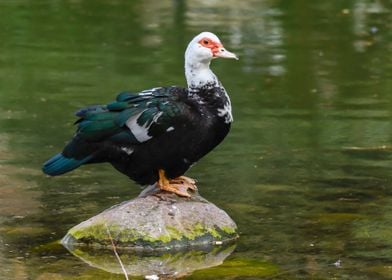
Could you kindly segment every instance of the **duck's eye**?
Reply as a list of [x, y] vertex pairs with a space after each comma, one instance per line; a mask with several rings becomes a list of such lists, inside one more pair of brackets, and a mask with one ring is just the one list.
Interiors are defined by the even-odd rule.
[[207, 48], [211, 48], [212, 45], [213, 47], [213, 41], [211, 39], [207, 38], [203, 38], [199, 40], [198, 43], [202, 46]]

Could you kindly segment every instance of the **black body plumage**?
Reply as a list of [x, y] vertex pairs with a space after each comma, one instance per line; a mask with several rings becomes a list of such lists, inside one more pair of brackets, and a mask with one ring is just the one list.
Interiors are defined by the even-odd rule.
[[144, 185], [155, 183], [158, 179], [158, 169], [164, 169], [168, 178], [173, 178], [183, 175], [189, 168], [193, 164], [219, 144], [229, 132], [231, 120], [231, 113], [224, 110], [231, 104], [223, 87], [217, 84], [210, 84], [193, 90], [177, 87], [168, 87], [156, 88], [138, 93], [125, 92], [118, 95], [116, 101], [107, 105], [91, 106], [83, 109], [76, 113], [80, 119], [75, 123], [79, 126], [74, 137], [66, 146], [62, 152], [46, 162], [43, 167], [43, 171], [50, 175], [59, 175], [72, 170], [84, 164], [92, 163], [109, 162], [119, 171], [138, 183]]

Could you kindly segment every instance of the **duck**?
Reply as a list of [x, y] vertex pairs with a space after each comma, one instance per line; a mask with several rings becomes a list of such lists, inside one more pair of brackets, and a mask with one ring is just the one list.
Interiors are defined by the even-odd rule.
[[225, 48], [218, 37], [210, 32], [201, 32], [190, 41], [185, 52], [185, 74], [187, 87], [171, 86], [152, 88], [138, 92], [125, 91], [118, 94], [115, 100], [105, 105], [96, 105], [83, 108], [74, 114], [78, 117], [76, 133], [61, 152], [55, 155], [44, 163], [42, 169], [46, 175], [57, 176], [71, 171], [83, 165], [108, 162], [117, 170], [142, 186], [155, 185], [163, 192], [173, 193], [181, 197], [191, 197], [190, 192], [197, 190], [196, 180], [184, 175], [188, 169], [216, 147], [228, 134], [233, 120], [231, 102], [228, 94], [222, 84], [210, 68], [211, 61], [218, 58], [239, 59], [236, 55]]

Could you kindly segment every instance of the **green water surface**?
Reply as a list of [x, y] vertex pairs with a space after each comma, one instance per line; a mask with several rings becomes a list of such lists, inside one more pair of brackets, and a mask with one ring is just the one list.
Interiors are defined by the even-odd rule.
[[167, 85], [184, 85], [183, 54], [188, 41], [199, 32], [207, 30], [218, 34], [226, 47], [239, 55], [240, 61], [215, 60], [212, 66], [232, 98], [234, 121], [230, 134], [216, 150], [201, 160], [188, 174], [198, 179], [199, 192], [206, 198], [226, 210], [239, 226], [240, 236], [236, 249], [221, 265], [189, 274], [183, 279], [392, 279], [392, 4], [386, 0], [356, 0], [310, 1], [306, 0], [192, 1], [122, 1], [0, 0], [0, 279], [124, 279], [124, 275], [111, 273], [85, 263], [55, 243], [74, 225], [117, 203], [135, 197], [142, 189], [106, 164], [85, 167], [60, 177], [50, 178], [41, 173], [41, 164], [62, 148], [74, 131], [74, 112], [86, 105], [110, 102], [121, 90], [138, 90]]

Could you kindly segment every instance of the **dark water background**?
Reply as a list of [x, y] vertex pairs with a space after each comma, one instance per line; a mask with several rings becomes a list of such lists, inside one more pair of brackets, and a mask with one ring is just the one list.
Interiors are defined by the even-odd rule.
[[140, 90], [163, 85], [185, 85], [183, 69], [183, 52], [189, 40], [197, 33], [207, 30], [218, 34], [227, 48], [240, 56], [240, 61], [213, 61], [213, 69], [231, 95], [235, 120], [231, 133], [223, 143], [190, 171], [189, 175], [198, 179], [201, 194], [227, 211], [238, 224], [241, 235], [235, 251], [219, 268], [197, 271], [184, 279], [392, 279], [392, 3], [386, 0], [328, 1], [287, 0], [213, 1], [48, 1], [1, 0], [0, 5], [0, 279], [124, 279], [123, 275], [112, 274], [90, 266], [70, 254], [60, 246], [50, 246], [51, 242], [59, 240], [70, 227], [112, 205], [136, 196], [141, 189], [107, 165], [88, 166], [59, 178], [48, 178], [40, 172], [41, 163], [61, 149], [73, 132], [74, 111], [88, 104], [107, 103], [121, 90]]

